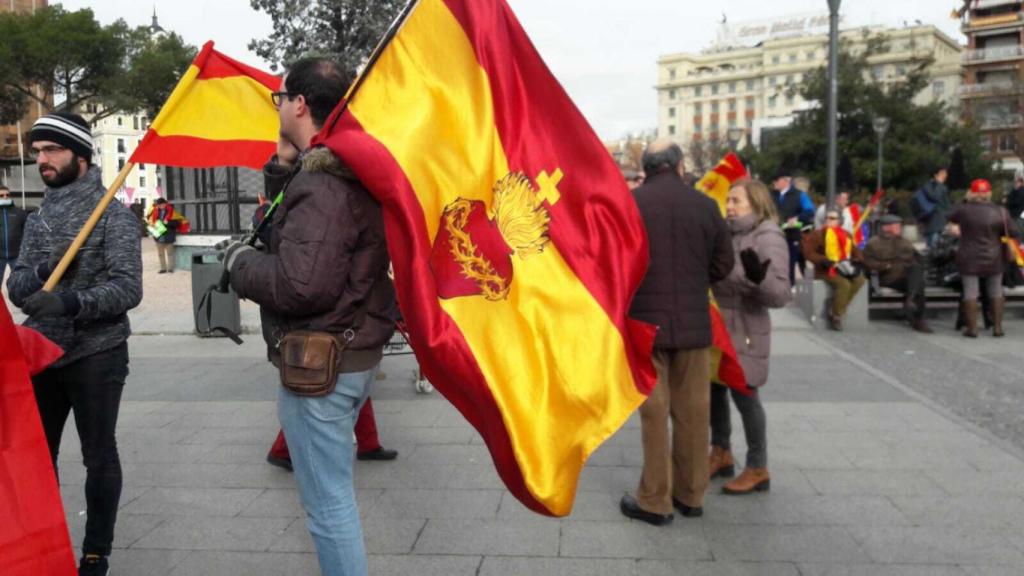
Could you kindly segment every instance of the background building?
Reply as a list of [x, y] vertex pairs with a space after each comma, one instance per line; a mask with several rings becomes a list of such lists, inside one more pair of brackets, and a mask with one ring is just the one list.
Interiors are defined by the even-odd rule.
[[[800, 84], [808, 73], [826, 65], [828, 56], [828, 16], [806, 15], [772, 21], [729, 25], [723, 23], [716, 44], [700, 54], [674, 54], [662, 56], [658, 62], [659, 135], [674, 138], [682, 144], [704, 139], [725, 141], [728, 130], [735, 127], [744, 132], [738, 145], [759, 144], [761, 128], [786, 126], [796, 112], [818, 104], [803, 101], [799, 94], [788, 95], [789, 88]], [[865, 49], [868, 36], [883, 34], [889, 39], [889, 51], [871, 58], [872, 76], [881, 82], [899, 80], [913, 63], [928, 57], [934, 58], [931, 86], [916, 97], [919, 104], [940, 100], [952, 105], [958, 104], [958, 90], [961, 83], [961, 48], [957, 42], [933, 26], [920, 25], [899, 29], [861, 28], [842, 31], [842, 39], [856, 51]]]
[[[92, 120], [98, 110], [93, 103], [86, 107], [86, 119], [91, 122], [94, 142], [94, 153], [93, 162], [101, 168], [103, 185], [111, 185], [135, 150], [149, 126], [149, 120], [144, 113], [126, 114], [115, 114], [97, 121]], [[127, 204], [139, 201], [146, 203], [162, 195], [163, 184], [161, 168], [155, 165], [140, 164], [132, 171], [116, 198]]]
[[1024, 14], [1021, 0], [979, 0], [969, 4], [963, 15], [962, 29], [967, 37], [968, 49], [963, 53], [964, 83], [960, 91], [965, 118], [972, 120], [982, 130], [982, 143], [995, 161], [1000, 161], [1004, 169], [1017, 171], [1024, 170], [1019, 147], [1024, 140], [1024, 116], [1021, 111], [1024, 104]]
[[[18, 124], [13, 125], [0, 126], [0, 165], [16, 163], [20, 160], [18, 146]], [[33, 12], [37, 9], [46, 7], [49, 0], [0, 0], [0, 13], [21, 12]], [[23, 139], [27, 138], [27, 134], [35, 120], [50, 110], [46, 107], [36, 103], [29, 107], [28, 112], [20, 124]], [[23, 145], [27, 150], [27, 139]]]

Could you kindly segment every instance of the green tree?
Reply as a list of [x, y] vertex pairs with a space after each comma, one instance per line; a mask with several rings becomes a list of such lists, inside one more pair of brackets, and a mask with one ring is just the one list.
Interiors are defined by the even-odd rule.
[[[889, 51], [888, 39], [884, 36], [867, 37], [866, 49], [854, 53], [846, 42], [841, 45], [839, 57], [839, 157], [844, 158], [843, 177], [862, 190], [872, 190], [875, 185], [877, 165], [877, 138], [872, 127], [873, 118], [883, 116], [893, 120], [885, 138], [884, 186], [889, 189], [915, 190], [925, 182], [938, 166], [950, 164], [952, 150], [960, 150], [967, 172], [974, 177], [988, 177], [992, 169], [984, 157], [979, 134], [971, 125], [960, 125], [949, 108], [939, 102], [922, 106], [913, 103], [914, 97], [929, 86], [929, 70], [933, 62], [930, 58], [911, 62], [904, 76], [894, 81], [881, 81], [874, 78], [869, 58]], [[765, 147], [752, 160], [759, 174], [769, 174], [780, 166], [806, 174], [818, 190], [825, 190], [827, 163], [827, 94], [828, 86], [827, 73], [824, 67], [809, 73], [800, 87], [790, 87], [791, 93], [799, 93], [805, 101], [822, 103], [798, 114], [792, 125], [774, 135], [770, 145]]]
[[265, 12], [271, 17], [274, 31], [266, 39], [253, 39], [248, 48], [271, 63], [273, 71], [305, 56], [314, 55], [332, 58], [350, 69], [356, 69], [364, 63], [391, 23], [405, 5], [405, 0], [249, 0], [252, 8]]
[[97, 103], [101, 111], [96, 119], [116, 113], [158, 109], [196, 53], [195, 48], [186, 44], [175, 34], [153, 37], [146, 27], [131, 29], [121, 20], [106, 26], [99, 24], [90, 9], [69, 12], [56, 5], [28, 14], [0, 13], [0, 102], [0, 123], [9, 123], [21, 118], [29, 105], [36, 102], [48, 107], [55, 102], [57, 110], [79, 112], [85, 103]]

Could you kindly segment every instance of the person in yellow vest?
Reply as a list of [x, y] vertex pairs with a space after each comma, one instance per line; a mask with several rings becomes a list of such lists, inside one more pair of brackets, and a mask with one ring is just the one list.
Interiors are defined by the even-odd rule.
[[814, 264], [815, 278], [823, 280], [833, 287], [834, 295], [827, 319], [829, 328], [838, 331], [842, 331], [842, 320], [849, 304], [866, 281], [862, 273], [863, 263], [863, 255], [855, 244], [851, 235], [841, 227], [840, 213], [834, 210], [828, 210], [826, 218], [825, 226], [804, 236], [802, 243], [802, 251], [805, 259]]

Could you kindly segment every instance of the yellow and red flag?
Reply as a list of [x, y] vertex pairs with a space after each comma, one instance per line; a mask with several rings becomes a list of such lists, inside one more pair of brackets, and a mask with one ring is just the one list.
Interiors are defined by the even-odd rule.
[[1024, 269], [1024, 252], [1019, 241], [1011, 237], [1003, 237], [1003, 240], [1007, 245], [1012, 254], [1017, 267]]
[[55, 473], [34, 397], [30, 374], [40, 371], [62, 355], [60, 348], [34, 331], [14, 325], [4, 301], [0, 299], [0, 373], [0, 509], [4, 518], [0, 522], [0, 573], [5, 576], [72, 575], [77, 573]]
[[279, 129], [278, 115], [271, 99], [271, 93], [281, 88], [281, 78], [243, 64], [216, 51], [212, 41], [205, 44], [164, 105], [131, 158], [130, 162], [189, 167], [242, 166], [260, 169], [275, 152]]
[[[718, 305], [713, 298], [710, 309], [712, 333], [712, 360], [711, 373], [715, 382], [746, 394], [752, 393], [739, 360]], [[723, 217], [726, 213], [726, 201], [729, 191], [735, 182], [749, 175], [739, 156], [729, 151], [716, 167], [704, 175], [697, 183], [695, 187], [709, 196], [718, 203]]]
[[561, 516], [571, 512], [580, 472], [590, 454], [623, 424], [652, 390], [656, 377], [651, 362], [654, 328], [627, 318], [628, 308], [649, 262], [647, 238], [638, 210], [613, 160], [542, 60], [504, 0], [420, 0], [366, 74], [345, 108], [339, 107], [318, 140], [342, 158], [383, 205], [397, 292], [412, 344], [425, 375], [480, 432], [507, 487], [524, 505], [541, 514]]
[[697, 183], [695, 187], [717, 201], [724, 217], [728, 192], [734, 183], [742, 178], [747, 177], [748, 173], [739, 157], [734, 152], [728, 152], [722, 159], [715, 168], [705, 174]]

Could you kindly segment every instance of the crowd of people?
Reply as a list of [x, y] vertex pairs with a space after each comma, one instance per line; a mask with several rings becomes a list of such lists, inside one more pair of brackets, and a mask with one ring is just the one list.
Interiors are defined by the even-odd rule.
[[[643, 154], [643, 170], [624, 174], [649, 236], [650, 267], [633, 300], [630, 316], [658, 326], [653, 359], [658, 383], [639, 410], [644, 461], [637, 489], [620, 500], [623, 515], [656, 525], [668, 524], [676, 514], [699, 518], [710, 481], [726, 477], [721, 490], [734, 496], [770, 490], [766, 416], [760, 394], [769, 377], [772, 309], [788, 305], [797, 276], [810, 273], [832, 287], [828, 324], [839, 331], [848, 305], [866, 282], [865, 273], [877, 275], [879, 284], [904, 294], [908, 322], [919, 332], [931, 332], [925, 320], [927, 258], [903, 235], [903, 219], [891, 212], [880, 217], [877, 234], [858, 247], [860, 209], [841, 193], [834, 207], [814, 207], [807, 182], [784, 170], [773, 175], [771, 186], [747, 177], [732, 184], [723, 214], [717, 203], [693, 187], [678, 144], [658, 139]], [[277, 410], [282, 429], [267, 459], [272, 464], [293, 470], [323, 575], [365, 575], [366, 555], [353, 486], [353, 460], [393, 460], [398, 452], [381, 447], [368, 394], [397, 318], [381, 206], [329, 150], [309, 145], [352, 81], [354, 73], [327, 59], [307, 58], [294, 63], [284, 78], [282, 91], [272, 94], [281, 124], [281, 142], [264, 169], [267, 199], [287, 188], [280, 205], [265, 205], [262, 249], [238, 240], [220, 247], [223, 266], [237, 295], [258, 303], [269, 362], [282, 371]], [[65, 356], [32, 380], [55, 471], [61, 435], [70, 412], [74, 413], [86, 469], [87, 518], [79, 574], [107, 575], [122, 482], [115, 432], [121, 394], [128, 372], [128, 314], [142, 299], [141, 247], [137, 216], [115, 202], [52, 292], [42, 289], [103, 192], [98, 168], [91, 163], [93, 148], [90, 127], [79, 115], [54, 113], [37, 120], [30, 133], [31, 149], [48, 190], [40, 210], [26, 218], [0, 186], [0, 273], [12, 267], [8, 287], [11, 301], [28, 315], [27, 323], [64, 348]], [[1018, 220], [1024, 217], [1024, 179], [1004, 207], [992, 203], [991, 184], [975, 180], [962, 204], [950, 203], [944, 168], [915, 197], [915, 213], [926, 240], [928, 257], [958, 273], [963, 296], [960, 322], [965, 336], [978, 337], [979, 297], [985, 294], [994, 336], [1003, 336], [1005, 237], [1018, 235]], [[714, 297], [745, 373], [747, 388], [733, 390], [711, 382], [712, 332], [709, 308]], [[160, 256], [161, 272], [173, 273], [173, 245], [181, 220], [167, 201], [158, 201], [146, 219]], [[731, 446], [730, 397], [741, 417], [747, 449], [739, 476]]]

